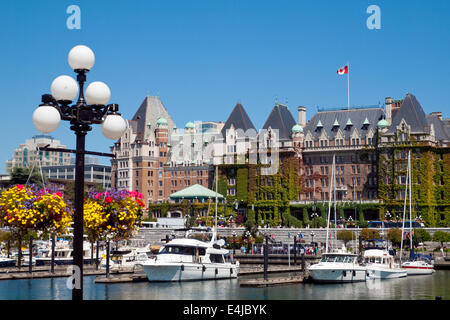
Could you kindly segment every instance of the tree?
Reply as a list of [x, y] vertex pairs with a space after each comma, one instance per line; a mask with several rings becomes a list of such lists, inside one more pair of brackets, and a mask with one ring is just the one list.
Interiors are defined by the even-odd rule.
[[355, 236], [352, 231], [348, 230], [341, 230], [337, 232], [337, 239], [343, 241], [345, 246], [347, 246], [347, 243], [355, 238], [356, 238], [356, 234]]
[[450, 242], [450, 233], [442, 231], [436, 231], [433, 235], [433, 241], [438, 242], [440, 242], [442, 248], [444, 242]]
[[361, 231], [361, 236], [362, 240], [370, 240], [375, 238], [376, 239], [380, 239], [380, 231], [375, 229], [374, 229], [363, 228]]
[[43, 179], [45, 184], [46, 182], [46, 178], [40, 174], [39, 170], [35, 168], [34, 169], [30, 177], [31, 168], [27, 167], [24, 168], [17, 167], [13, 168], [11, 174], [10, 173], [11, 178], [9, 183], [8, 186], [13, 186], [19, 184], [24, 185], [28, 182], [30, 184], [34, 184], [38, 186], [40, 188], [42, 188], [42, 181]]
[[414, 233], [413, 240], [415, 244], [416, 245], [421, 242], [429, 241], [433, 240], [432, 239], [431, 235], [424, 229], [419, 228], [415, 229], [414, 228]]
[[402, 231], [398, 228], [392, 228], [388, 230], [387, 239], [392, 242], [393, 245], [397, 245], [401, 243], [402, 235]]

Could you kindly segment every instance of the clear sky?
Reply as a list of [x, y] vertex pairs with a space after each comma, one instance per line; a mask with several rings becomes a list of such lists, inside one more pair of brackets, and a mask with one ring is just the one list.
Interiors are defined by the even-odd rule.
[[[49, 93], [52, 80], [62, 74], [74, 75], [67, 62], [67, 53], [76, 44], [85, 44], [95, 52], [96, 61], [87, 81], [104, 81], [111, 89], [111, 103], [118, 103], [124, 118], [131, 118], [147, 94], [159, 96], [178, 126], [182, 128], [187, 121], [225, 121], [238, 100], [243, 104], [256, 127], [261, 129], [276, 100], [287, 103], [296, 120], [298, 105], [306, 105], [308, 120], [317, 110], [317, 106], [338, 107], [347, 106], [347, 78], [336, 74], [337, 69], [349, 62], [351, 105], [372, 105], [384, 102], [384, 97], [403, 98], [407, 92], [415, 94], [426, 113], [441, 111], [448, 118], [450, 107], [450, 0], [369, 1], [361, 0], [322, 1], [183, 0], [52, 1], [1, 0], [0, 5], [0, 78], [1, 108], [0, 131], [1, 137], [0, 172], [4, 172], [6, 160], [12, 158], [14, 148], [39, 132], [32, 125], [31, 117], [43, 93]], [[108, 152], [112, 143], [101, 134], [99, 125], [87, 135], [86, 145], [88, 150]], [[72, 149], [75, 145], [75, 137], [66, 120], [51, 134]], [[81, 29], [69, 30], [65, 24], [70, 15], [65, 11], [69, 5], [78, 5], [81, 10]], [[371, 14], [365, 12], [370, 5], [378, 5], [381, 11], [381, 29], [368, 30], [366, 22]]]

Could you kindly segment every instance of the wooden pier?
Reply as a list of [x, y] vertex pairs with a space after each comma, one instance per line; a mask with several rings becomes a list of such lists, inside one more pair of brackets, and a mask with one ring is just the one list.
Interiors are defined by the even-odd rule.
[[[17, 267], [6, 268], [2, 268], [0, 274], [0, 280], [31, 279], [58, 278], [56, 277], [68, 277], [72, 275], [72, 272], [69, 266], [55, 266], [53, 274], [50, 270], [48, 266], [42, 267], [33, 267], [32, 273], [30, 273], [28, 267], [16, 268]], [[106, 270], [99, 268], [97, 271], [95, 267], [85, 267], [83, 270], [83, 276], [98, 276], [106, 274]], [[127, 268], [129, 269], [115, 270], [111, 270], [110, 274], [114, 276], [119, 274], [121, 275], [125, 274], [129, 275], [134, 273], [133, 269]]]

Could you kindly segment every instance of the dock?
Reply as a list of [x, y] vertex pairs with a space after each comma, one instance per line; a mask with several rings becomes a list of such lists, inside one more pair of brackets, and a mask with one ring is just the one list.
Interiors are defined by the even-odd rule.
[[[33, 267], [32, 273], [30, 273], [28, 267], [16, 268], [17, 267], [6, 268], [2, 268], [0, 275], [0, 280], [36, 279], [54, 278], [63, 277], [68, 277], [72, 275], [72, 272], [69, 266], [55, 266], [53, 273], [51, 272], [49, 266], [43, 267]], [[106, 270], [99, 268], [98, 270], [94, 267], [85, 267], [83, 270], [83, 276], [100, 276], [106, 274]], [[129, 268], [127, 269], [115, 270], [111, 270], [110, 274], [115, 276], [118, 275], [127, 275], [134, 274], [134, 270]]]

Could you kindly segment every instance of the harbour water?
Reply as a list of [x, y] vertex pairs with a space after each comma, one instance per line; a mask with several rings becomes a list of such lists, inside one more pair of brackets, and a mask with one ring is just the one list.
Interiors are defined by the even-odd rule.
[[[450, 300], [450, 271], [438, 270], [433, 275], [421, 276], [412, 276], [405, 278], [344, 284], [296, 284], [263, 288], [245, 288], [239, 286], [239, 279], [214, 281], [171, 283], [151, 283], [147, 282], [135, 283], [107, 284], [95, 284], [93, 276], [84, 278], [84, 300], [91, 300], [434, 300], [437, 295], [446, 300]], [[71, 300], [71, 290], [66, 286], [67, 278], [54, 278], [52, 279], [15, 280], [0, 281], [0, 300]], [[288, 274], [275, 274], [270, 276], [284, 276]], [[248, 275], [240, 279], [249, 279]]]

